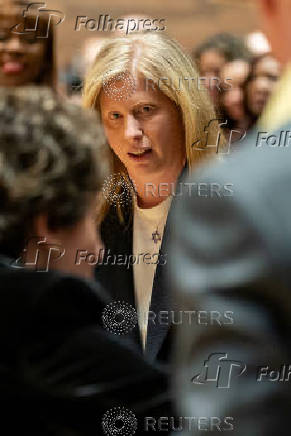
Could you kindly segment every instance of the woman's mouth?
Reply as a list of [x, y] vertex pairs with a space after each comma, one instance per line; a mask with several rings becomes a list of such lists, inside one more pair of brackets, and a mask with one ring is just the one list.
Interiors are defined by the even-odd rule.
[[8, 75], [19, 74], [24, 70], [24, 64], [20, 62], [14, 61], [7, 61], [9, 62], [4, 62], [4, 64], [2, 66], [2, 71], [6, 74]]
[[128, 155], [131, 159], [136, 160], [142, 160], [148, 157], [152, 153], [152, 149], [151, 148], [149, 149], [142, 150], [131, 152], [129, 152]]

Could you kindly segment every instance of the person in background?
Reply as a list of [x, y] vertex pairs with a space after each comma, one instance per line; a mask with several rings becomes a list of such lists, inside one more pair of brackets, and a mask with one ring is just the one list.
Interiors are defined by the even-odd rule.
[[[38, 12], [35, 8], [41, 4], [35, 3], [34, 9], [30, 2], [14, 0], [0, 0], [0, 86], [44, 85], [52, 87], [56, 87], [56, 74], [55, 51], [54, 47], [55, 41], [54, 26], [50, 19], [49, 14], [43, 11], [38, 17]], [[28, 15], [24, 18], [22, 14], [29, 5]], [[37, 29], [32, 31], [25, 30], [28, 29], [34, 29], [37, 17], [38, 19]], [[44, 37], [48, 31], [48, 36]]]
[[249, 73], [249, 63], [245, 60], [236, 59], [236, 60], [227, 63], [223, 66], [220, 74], [222, 82], [226, 82], [227, 78], [231, 78], [230, 87], [223, 89], [219, 96], [219, 115], [223, 121], [228, 123], [222, 128], [227, 139], [232, 143], [240, 139], [246, 131], [248, 127], [248, 119], [245, 113], [243, 87]]
[[[215, 143], [219, 131], [213, 108], [205, 90], [199, 90], [197, 83], [191, 86], [183, 81], [183, 77], [198, 77], [191, 60], [176, 42], [164, 35], [150, 32], [143, 34], [138, 33], [109, 40], [103, 45], [85, 82], [84, 97], [85, 106], [96, 110], [103, 123], [112, 158], [111, 177], [105, 181], [104, 191], [106, 200], [101, 219], [101, 236], [106, 248], [110, 253], [109, 263], [96, 267], [96, 277], [115, 300], [123, 300], [135, 307], [138, 313], [139, 327], [131, 332], [148, 359], [168, 361], [171, 349], [172, 321], [159, 321], [160, 313], [172, 310], [171, 298], [164, 280], [167, 257], [164, 247], [169, 234], [167, 226], [168, 215], [175, 208], [175, 201], [181, 191], [180, 178], [182, 174], [196, 168], [203, 160], [212, 156], [215, 149], [206, 146], [205, 126], [209, 126], [207, 134], [211, 144]], [[115, 261], [120, 254], [135, 260], [129, 265]], [[200, 151], [195, 146], [198, 140], [200, 144]], [[147, 257], [139, 256], [146, 253]]]
[[[163, 370], [147, 363], [129, 340], [116, 340], [116, 335], [105, 330], [102, 315], [110, 300], [98, 283], [91, 280], [94, 268], [85, 258], [79, 265], [78, 252], [97, 254], [102, 247], [96, 222], [97, 193], [108, 170], [107, 161], [102, 152], [105, 139], [100, 125], [92, 115], [56, 96], [51, 89], [37, 87], [0, 88], [0, 279], [1, 283], [0, 304], [0, 391], [1, 425], [7, 435], [49, 435], [58, 436], [103, 434], [102, 417], [115, 406], [124, 406], [115, 411], [127, 428], [136, 421], [124, 423], [127, 407], [137, 416], [164, 416], [169, 410], [166, 376]], [[105, 428], [118, 430], [113, 409]], [[21, 262], [12, 261], [17, 257], [22, 258]]]
[[[176, 373], [174, 383], [174, 390], [177, 394], [177, 408], [181, 417], [198, 416], [191, 426], [184, 425], [181, 435], [221, 435], [223, 431], [236, 436], [276, 435], [289, 436], [290, 429], [291, 295], [290, 291], [291, 283], [291, 198], [290, 194], [291, 176], [291, 152], [290, 135], [291, 113], [291, 40], [290, 14], [291, 0], [258, 0], [262, 13], [264, 29], [272, 47], [274, 55], [284, 67], [284, 72], [255, 127], [239, 150], [223, 162], [200, 170], [187, 179], [188, 183], [216, 183], [220, 185], [231, 182], [233, 186], [233, 196], [228, 198], [224, 196], [203, 197], [196, 195], [186, 201], [182, 198], [172, 223], [173, 235], [170, 247], [175, 256], [171, 258], [170, 281], [176, 293], [177, 304], [185, 310], [198, 311], [202, 315], [195, 324], [185, 322], [178, 327], [175, 354]], [[278, 68], [272, 67], [272, 77], [263, 77], [267, 82], [277, 76]]]
[[244, 85], [244, 105], [246, 114], [249, 119], [249, 123], [248, 128], [252, 128], [255, 124], [262, 113], [268, 100], [273, 92], [278, 81], [281, 75], [281, 63], [270, 53], [254, 58], [250, 65], [250, 71]]
[[231, 34], [224, 33], [214, 35], [201, 43], [199, 46], [192, 51], [192, 58], [196, 61], [200, 76], [208, 78], [206, 85], [213, 101], [215, 107], [217, 108], [219, 103], [219, 83], [215, 82], [215, 80], [220, 79], [222, 69], [225, 63], [238, 59], [246, 60], [250, 57], [248, 51], [242, 39]]

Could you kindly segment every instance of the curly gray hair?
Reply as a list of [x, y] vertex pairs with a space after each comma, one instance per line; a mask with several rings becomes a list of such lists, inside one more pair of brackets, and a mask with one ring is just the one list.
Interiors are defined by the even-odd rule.
[[108, 175], [105, 140], [101, 125], [93, 114], [88, 114], [82, 109], [63, 101], [47, 88], [26, 87], [11, 89], [0, 89], [0, 253], [12, 256], [18, 255], [24, 245], [27, 232], [31, 228], [32, 218], [44, 212], [48, 218], [48, 226], [52, 229], [74, 226], [84, 215], [90, 200], [100, 190], [104, 179]]

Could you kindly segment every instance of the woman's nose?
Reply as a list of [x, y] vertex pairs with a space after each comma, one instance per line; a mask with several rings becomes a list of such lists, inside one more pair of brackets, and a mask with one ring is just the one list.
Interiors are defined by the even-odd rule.
[[261, 92], [270, 92], [271, 86], [271, 84], [268, 78], [264, 76], [259, 76], [261, 77], [257, 78], [256, 85], [257, 90]]
[[140, 137], [143, 135], [143, 131], [141, 127], [140, 122], [132, 115], [128, 115], [127, 120], [126, 118], [125, 133], [125, 137], [129, 139], [130, 138], [135, 138]]
[[24, 49], [24, 45], [20, 38], [16, 37], [11, 37], [13, 38], [9, 38], [9, 40], [5, 42], [4, 46], [3, 47], [5, 51], [14, 52], [18, 52], [22, 53]]

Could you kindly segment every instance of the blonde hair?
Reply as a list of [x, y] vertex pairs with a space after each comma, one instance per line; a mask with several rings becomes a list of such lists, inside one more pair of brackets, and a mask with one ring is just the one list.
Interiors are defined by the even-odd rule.
[[[215, 148], [207, 148], [200, 150], [192, 145], [200, 140], [199, 149], [207, 144], [215, 144], [218, 132], [218, 121], [210, 122], [217, 118], [206, 89], [198, 89], [198, 86], [189, 86], [189, 89], [176, 89], [171, 85], [180, 83], [180, 78], [186, 78], [198, 80], [199, 75], [191, 57], [184, 52], [179, 43], [165, 35], [151, 32], [144, 33], [134, 33], [124, 36], [106, 40], [99, 51], [94, 63], [85, 80], [83, 95], [83, 103], [85, 107], [95, 109], [100, 117], [100, 106], [99, 99], [101, 90], [104, 85], [104, 76], [107, 82], [126, 74], [141, 75], [157, 84], [160, 79], [167, 77], [170, 83], [163, 82], [162, 92], [175, 102], [181, 113], [184, 127], [186, 157], [188, 169], [192, 170], [199, 163], [215, 151]], [[112, 173], [121, 175], [127, 179], [130, 185], [126, 169], [116, 155], [112, 153], [113, 158], [112, 165]]]

